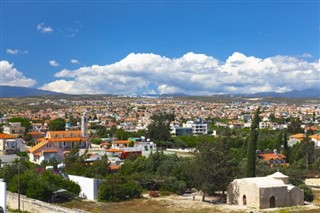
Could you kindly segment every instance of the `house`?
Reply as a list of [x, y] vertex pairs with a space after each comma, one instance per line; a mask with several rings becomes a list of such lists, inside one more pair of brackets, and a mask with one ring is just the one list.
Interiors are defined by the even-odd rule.
[[15, 135], [17, 137], [21, 137], [25, 133], [26, 129], [25, 127], [22, 127], [20, 122], [10, 122], [9, 124], [4, 126], [3, 129], [3, 133]]
[[81, 119], [81, 130], [77, 130], [57, 131], [48, 131], [45, 136], [46, 137], [38, 139], [39, 142], [42, 142], [47, 141], [51, 143], [55, 144], [55, 146], [61, 148], [65, 150], [69, 150], [76, 146], [79, 146], [79, 148], [89, 148], [90, 146], [90, 140], [89, 138], [87, 124], [86, 113], [83, 113], [83, 115]]
[[273, 208], [278, 207], [284, 207], [302, 205], [304, 204], [304, 192], [299, 188], [290, 184], [289, 185], [288, 177], [279, 172], [273, 174], [265, 177], [254, 177], [248, 178], [236, 179], [230, 183], [227, 189], [227, 203], [235, 205], [245, 205], [259, 209]]
[[182, 127], [192, 128], [192, 133], [195, 134], [208, 134], [208, 130], [209, 126], [208, 122], [207, 122], [201, 118], [200, 118], [193, 121], [187, 121], [187, 123], [182, 125], [184, 126]]
[[49, 141], [43, 141], [28, 150], [28, 154], [29, 158], [30, 161], [35, 163], [40, 164], [45, 160], [45, 161], [49, 161], [50, 159], [55, 158], [58, 162], [62, 162], [62, 160], [64, 156], [64, 150]]
[[7, 134], [1, 134], [0, 132], [0, 151], [13, 152], [15, 152], [17, 149], [17, 139], [15, 135]]
[[270, 153], [259, 153], [257, 154], [258, 158], [259, 158], [268, 163], [272, 166], [273, 165], [285, 165], [286, 163], [286, 156], [280, 153], [275, 149], [274, 152]]
[[29, 135], [31, 135], [31, 139], [32, 141], [36, 141], [41, 138], [45, 137], [46, 133], [42, 132], [34, 131], [26, 133]]
[[191, 135], [193, 134], [193, 130], [192, 127], [181, 127], [177, 125], [170, 125], [170, 133], [173, 135], [179, 136], [186, 135]]
[[319, 148], [320, 148], [320, 132], [319, 134], [315, 134], [310, 136], [312, 142], [313, 141], [314, 142], [316, 147]]
[[292, 147], [294, 144], [299, 143], [305, 138], [305, 134], [301, 133], [297, 133], [299, 134], [291, 135], [289, 136], [288, 145], [288, 146]]

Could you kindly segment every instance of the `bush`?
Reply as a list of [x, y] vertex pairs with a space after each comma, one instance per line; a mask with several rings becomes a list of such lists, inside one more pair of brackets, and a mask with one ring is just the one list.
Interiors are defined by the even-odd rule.
[[180, 181], [178, 180], [174, 177], [165, 177], [164, 180], [165, 181], [160, 184], [160, 190], [163, 191], [167, 191], [172, 192], [178, 194], [183, 194], [186, 190], [186, 185], [184, 181]]
[[106, 182], [102, 183], [102, 184], [99, 189], [98, 198], [99, 201], [103, 201], [118, 202], [134, 198], [138, 198], [141, 196], [142, 190], [142, 189], [138, 183], [134, 181], [129, 181], [123, 177], [118, 178], [114, 176], [112, 176], [108, 178]]
[[298, 185], [300, 186], [298, 187], [304, 191], [304, 199], [305, 201], [312, 202], [314, 198], [313, 194], [312, 193], [312, 189], [308, 186], [304, 184], [300, 184], [302, 185]]

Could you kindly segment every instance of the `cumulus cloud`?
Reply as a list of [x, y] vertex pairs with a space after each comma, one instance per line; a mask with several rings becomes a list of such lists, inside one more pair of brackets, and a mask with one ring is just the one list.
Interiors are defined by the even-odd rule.
[[[65, 93], [80, 94], [100, 94], [104, 93], [119, 94], [140, 94], [149, 91], [160, 93], [184, 93], [194, 95], [208, 95], [218, 93], [231, 93], [235, 94], [242, 93], [271, 92], [269, 91], [284, 92], [296, 89], [301, 89], [314, 87], [318, 87], [320, 72], [319, 61], [311, 62], [300, 57], [286, 56], [276, 56], [265, 58], [260, 58], [253, 56], [248, 56], [239, 52], [235, 52], [224, 61], [220, 61], [214, 57], [190, 52], [179, 58], [170, 58], [150, 53], [131, 53], [123, 59], [112, 64], [85, 66], [75, 70], [69, 70], [65, 69], [55, 74], [55, 77], [62, 79], [43, 86], [43, 88], [50, 88], [50, 90], [61, 92], [62, 86]], [[68, 77], [69, 81], [65, 80]]]
[[60, 65], [54, 60], [50, 60], [49, 63], [51, 66], [56, 67]]
[[37, 25], [37, 30], [40, 32], [45, 34], [53, 32], [53, 28], [44, 24], [45, 23], [41, 23]]
[[79, 61], [76, 59], [72, 59], [69, 61], [73, 64], [79, 64]]
[[4, 61], [0, 61], [1, 75], [0, 80], [0, 85], [15, 86], [30, 87], [36, 84], [36, 81], [30, 78], [25, 77], [23, 73], [17, 70], [14, 66], [14, 64], [10, 64], [8, 61], [2, 60]]
[[27, 50], [21, 51], [23, 50], [13, 49], [6, 49], [6, 53], [9, 54], [13, 55], [24, 54], [28, 54], [28, 51]]

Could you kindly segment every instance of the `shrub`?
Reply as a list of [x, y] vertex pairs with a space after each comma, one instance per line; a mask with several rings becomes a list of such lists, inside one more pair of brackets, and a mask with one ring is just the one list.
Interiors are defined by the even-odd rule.
[[141, 196], [142, 190], [142, 189], [138, 183], [134, 181], [128, 181], [128, 180], [124, 178], [120, 178], [112, 177], [113, 176], [109, 177], [107, 181], [103, 183], [102, 184], [99, 189], [98, 198], [99, 201], [105, 201], [118, 202], [134, 198], [138, 198]]
[[302, 185], [298, 185], [300, 186], [298, 187], [304, 191], [304, 200], [310, 202], [312, 202], [314, 198], [312, 193], [312, 189], [308, 186], [304, 184], [300, 184]]

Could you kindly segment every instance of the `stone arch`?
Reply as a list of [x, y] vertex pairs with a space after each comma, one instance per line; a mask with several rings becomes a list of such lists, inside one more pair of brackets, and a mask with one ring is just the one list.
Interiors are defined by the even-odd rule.
[[4, 211], [3, 207], [0, 206], [0, 213], [4, 213]]
[[247, 205], [247, 200], [246, 195], [243, 195], [242, 200], [243, 201], [243, 205]]
[[276, 206], [276, 200], [274, 196], [271, 196], [269, 200], [269, 207], [271, 208], [275, 208]]

